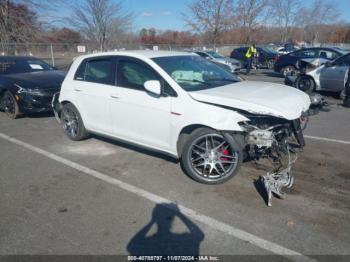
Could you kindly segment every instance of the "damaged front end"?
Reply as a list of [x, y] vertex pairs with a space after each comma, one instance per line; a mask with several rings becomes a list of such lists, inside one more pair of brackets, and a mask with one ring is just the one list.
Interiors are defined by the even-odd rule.
[[291, 121], [281, 118], [263, 115], [254, 115], [250, 114], [245, 116], [251, 120], [241, 123], [241, 124], [245, 131], [245, 140], [246, 146], [245, 148], [246, 158], [252, 160], [257, 161], [260, 159], [269, 159], [273, 166], [273, 170], [262, 177], [262, 181], [266, 190], [268, 198], [267, 202], [269, 207], [271, 204], [271, 198], [273, 193], [280, 198], [284, 198], [285, 194], [282, 192], [282, 188], [286, 187], [290, 188], [293, 184], [294, 180], [291, 171], [291, 167], [297, 158], [297, 151], [301, 149], [305, 146], [305, 143], [302, 130], [305, 129], [308, 119], [307, 115], [304, 114], [298, 119]]

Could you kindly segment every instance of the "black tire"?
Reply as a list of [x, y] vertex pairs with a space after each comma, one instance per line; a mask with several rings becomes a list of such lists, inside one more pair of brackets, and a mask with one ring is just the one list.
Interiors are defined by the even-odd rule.
[[308, 94], [311, 94], [313, 92], [315, 88], [315, 84], [312, 78], [308, 76], [301, 76], [297, 78], [295, 86], [296, 86], [296, 88]]
[[61, 125], [64, 131], [68, 138], [74, 141], [77, 141], [82, 140], [87, 138], [89, 134], [86, 130], [79, 112], [73, 104], [69, 103], [68, 103], [64, 105], [63, 106], [60, 116], [61, 121]]
[[14, 119], [18, 118], [20, 115], [18, 103], [13, 95], [10, 91], [6, 91], [1, 98], [1, 103], [0, 101], [1, 107], [1, 108], [9, 118]]
[[346, 96], [346, 89], [344, 88], [340, 93], [339, 91], [338, 97], [339, 95], [339, 99], [344, 100], [345, 100]]
[[[243, 159], [242, 147], [230, 134], [222, 134], [214, 130], [207, 128], [201, 128], [192, 132], [185, 144], [182, 151], [181, 163], [187, 175], [196, 181], [200, 183], [213, 185], [214, 184], [220, 184], [225, 182], [234, 177], [238, 172]], [[204, 142], [206, 148], [202, 147]]]
[[289, 72], [292, 73], [290, 72], [294, 72], [296, 71], [296, 67], [292, 65], [288, 65], [288, 66], [283, 67], [280, 72], [282, 72], [280, 73], [284, 76], [282, 77], [286, 77]]

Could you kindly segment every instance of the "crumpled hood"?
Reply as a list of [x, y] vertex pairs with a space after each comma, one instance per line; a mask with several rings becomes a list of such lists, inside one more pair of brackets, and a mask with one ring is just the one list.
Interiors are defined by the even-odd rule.
[[190, 96], [194, 99], [198, 101], [219, 105], [225, 106], [246, 111], [255, 114], [269, 115], [284, 118], [289, 120], [293, 120], [299, 118], [303, 112], [308, 110], [310, 105], [310, 99], [308, 95], [301, 91], [291, 87], [284, 85], [265, 82], [247, 81], [243, 81], [215, 88], [189, 92]]

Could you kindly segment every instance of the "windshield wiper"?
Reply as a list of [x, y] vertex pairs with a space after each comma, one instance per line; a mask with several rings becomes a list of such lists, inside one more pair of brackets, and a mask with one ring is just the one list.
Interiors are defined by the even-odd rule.
[[237, 82], [237, 81], [233, 79], [223, 78], [209, 78], [211, 79], [207, 79], [207, 81], [226, 81], [233, 82]]
[[180, 81], [181, 82], [182, 81], [189, 82], [202, 83], [200, 84], [210, 85], [210, 83], [209, 83], [195, 79], [190, 80], [192, 79], [178, 79], [175, 81]]

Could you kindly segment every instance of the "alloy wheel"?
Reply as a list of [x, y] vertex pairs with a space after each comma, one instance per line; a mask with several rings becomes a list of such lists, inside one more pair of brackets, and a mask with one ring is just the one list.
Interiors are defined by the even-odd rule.
[[190, 151], [189, 158], [192, 167], [195, 172], [199, 175], [206, 179], [215, 180], [229, 174], [237, 167], [238, 161], [238, 155], [224, 137], [218, 134], [208, 134], [200, 137], [193, 141], [190, 147]]
[[68, 136], [73, 138], [77, 136], [78, 135], [79, 127], [78, 120], [77, 116], [75, 112], [69, 108], [67, 108], [67, 107], [63, 109], [61, 118], [62, 124], [64, 131]]

